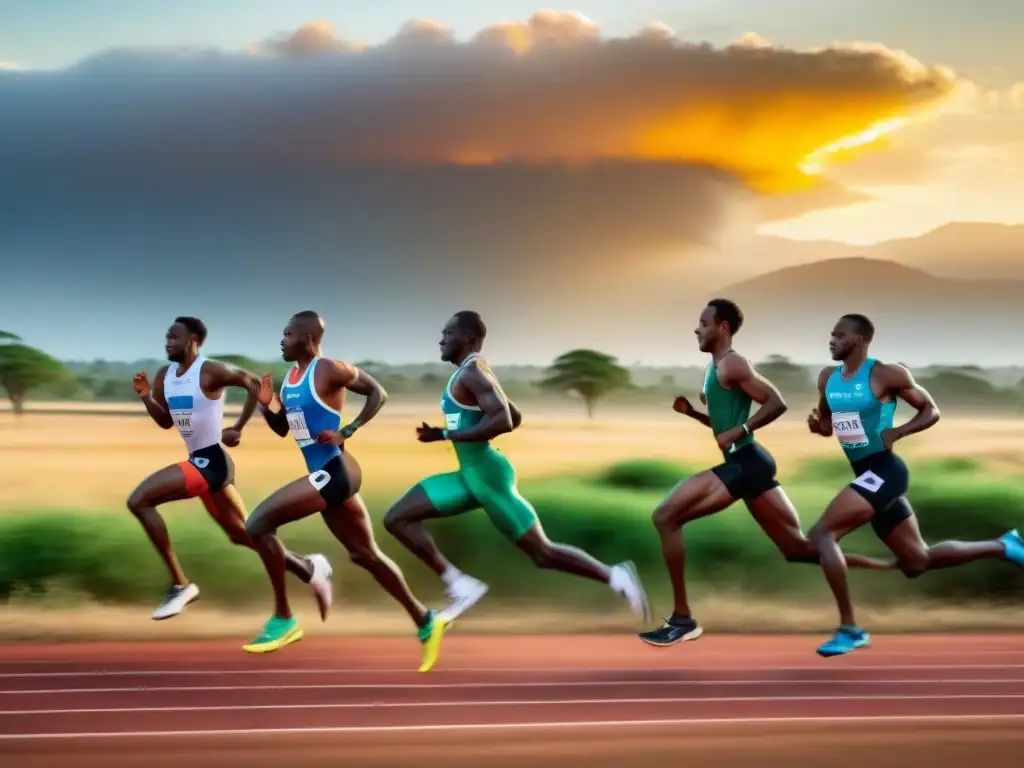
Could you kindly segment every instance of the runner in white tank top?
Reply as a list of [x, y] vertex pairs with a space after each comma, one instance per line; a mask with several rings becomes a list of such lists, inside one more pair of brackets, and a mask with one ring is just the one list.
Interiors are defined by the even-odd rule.
[[[245, 530], [246, 509], [234, 485], [234, 465], [220, 441], [229, 446], [239, 445], [242, 430], [255, 408], [260, 379], [251, 373], [202, 356], [199, 350], [207, 335], [205, 326], [198, 318], [178, 317], [166, 334], [166, 353], [170, 363], [156, 374], [152, 391], [145, 370], [134, 376], [135, 389], [153, 420], [164, 429], [176, 428], [186, 445], [188, 459], [160, 470], [146, 478], [130, 495], [127, 505], [142, 524], [147, 534], [168, 567], [173, 583], [164, 600], [153, 614], [153, 620], [166, 619], [176, 615], [199, 596], [199, 588], [187, 579], [172, 549], [166, 527], [156, 508], [160, 504], [198, 497], [232, 542], [252, 548], [252, 543]], [[321, 554], [303, 558], [286, 552], [288, 569], [312, 587], [324, 617], [331, 601], [330, 566]], [[248, 390], [248, 396], [238, 421], [231, 428], [222, 428], [225, 392], [229, 386]]]

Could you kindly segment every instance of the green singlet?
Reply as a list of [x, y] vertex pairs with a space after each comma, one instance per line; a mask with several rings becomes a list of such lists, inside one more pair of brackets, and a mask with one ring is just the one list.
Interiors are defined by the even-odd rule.
[[[508, 459], [488, 442], [452, 442], [459, 464], [459, 471], [430, 476], [419, 483], [434, 507], [442, 514], [452, 515], [482, 507], [497, 528], [513, 541], [517, 541], [539, 520], [533, 506], [519, 494], [516, 485], [516, 473]], [[452, 391], [456, 379], [471, 361], [479, 359], [479, 355], [475, 353], [467, 357], [451, 377], [441, 398], [441, 407], [446, 419], [446, 430], [451, 431], [469, 428], [479, 423], [484, 415], [480, 407], [464, 405], [455, 400]]]
[[[707, 403], [707, 409], [713, 432], [716, 435], [743, 424], [749, 417], [752, 398], [741, 389], [728, 389], [722, 386], [718, 378], [716, 366], [713, 360], [707, 367], [704, 385], [704, 393]], [[752, 432], [734, 443], [728, 452], [731, 453], [755, 441]]]

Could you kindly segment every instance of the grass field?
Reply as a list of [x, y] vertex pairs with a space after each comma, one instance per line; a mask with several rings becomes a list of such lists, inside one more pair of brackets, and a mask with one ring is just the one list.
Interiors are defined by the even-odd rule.
[[[148, 418], [87, 415], [89, 408], [74, 404], [46, 404], [50, 408], [68, 408], [82, 411], [76, 416], [29, 413], [20, 418], [0, 411], [0, 509], [69, 508], [121, 510], [131, 489], [155, 468], [184, 459], [183, 445], [176, 432], [158, 429]], [[529, 408], [520, 431], [500, 438], [500, 447], [515, 462], [521, 481], [591, 471], [618, 461], [640, 457], [669, 459], [690, 466], [710, 465], [721, 458], [708, 430], [666, 408], [662, 417], [648, 411], [607, 413], [590, 422], [579, 412]], [[390, 404], [348, 447], [364, 469], [364, 496], [378, 503], [391, 503], [409, 486], [430, 473], [450, 471], [456, 464], [448, 444], [418, 444], [414, 431], [419, 422], [438, 423], [439, 410], [435, 400], [409, 406]], [[924, 436], [909, 439], [900, 445], [900, 453], [909, 459], [944, 456], [969, 456], [978, 458], [995, 471], [1024, 474], [1024, 420], [946, 418]], [[274, 436], [257, 414], [247, 428], [240, 446], [232, 450], [238, 485], [247, 503], [254, 506], [263, 496], [305, 472], [301, 456], [291, 439]], [[782, 481], [797, 471], [804, 460], [839, 457], [836, 442], [809, 435], [801, 414], [790, 415], [757, 436], [776, 457]], [[143, 410], [135, 405], [119, 406], [128, 414]]]
[[[54, 412], [0, 413], [0, 586], [7, 590], [2, 637], [200, 636], [249, 630], [261, 622], [270, 592], [256, 557], [226, 543], [195, 501], [162, 507], [185, 570], [205, 588], [203, 601], [176, 622], [156, 626], [147, 619], [167, 577], [124, 502], [131, 489], [151, 471], [185, 457], [178, 434], [161, 430], [131, 406], [104, 406], [104, 415], [75, 404], [47, 404]], [[524, 492], [535, 503], [550, 534], [607, 559], [635, 559], [658, 611], [667, 611], [667, 585], [649, 513], [676, 479], [720, 459], [709, 432], [686, 418], [637, 409], [602, 413], [592, 422], [577, 412], [527, 408], [523, 428], [498, 443], [517, 466]], [[817, 568], [784, 564], [741, 507], [687, 527], [688, 575], [698, 616], [713, 631], [822, 631], [834, 621], [827, 590]], [[1024, 444], [1020, 421], [946, 418], [926, 435], [899, 446], [913, 472], [911, 494], [928, 538], [982, 538], [1024, 523]], [[484, 517], [437, 523], [435, 534], [458, 563], [492, 582], [492, 596], [466, 620], [474, 630], [566, 628], [566, 614], [577, 630], [632, 627], [629, 615], [613, 608], [605, 591], [560, 574], [539, 573], [490, 529]], [[908, 582], [893, 574], [857, 574], [854, 587], [875, 630], [1024, 629], [1019, 591], [1024, 579], [1005, 563], [985, 563]], [[437, 422], [437, 403], [391, 405], [349, 445], [364, 468], [364, 494], [375, 517], [421, 477], [456, 466], [449, 445], [419, 445], [413, 429], [422, 421]], [[848, 476], [834, 441], [809, 436], [801, 414], [793, 414], [758, 436], [778, 460], [781, 478], [808, 528]], [[316, 632], [406, 631], [404, 619], [362, 572], [351, 567], [315, 517], [285, 529], [285, 541], [299, 551], [324, 550], [336, 563], [340, 616]], [[251, 510], [265, 494], [305, 472], [301, 456], [291, 440], [278, 438], [256, 416], [233, 453], [239, 488]], [[440, 596], [437, 582], [378, 527], [382, 547], [399, 561], [417, 592], [430, 601]], [[852, 536], [849, 547], [880, 554], [880, 544], [866, 531]], [[638, 459], [664, 459], [683, 467], [644, 464], [609, 474], [611, 464]], [[299, 615], [309, 616], [309, 598], [291, 581]]]

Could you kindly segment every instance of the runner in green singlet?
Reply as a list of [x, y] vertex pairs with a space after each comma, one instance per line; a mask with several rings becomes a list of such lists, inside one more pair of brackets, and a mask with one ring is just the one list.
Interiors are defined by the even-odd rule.
[[540, 568], [551, 569], [603, 582], [626, 600], [632, 610], [645, 621], [649, 618], [647, 600], [632, 563], [607, 566], [577, 548], [549, 541], [532, 506], [517, 492], [515, 471], [508, 459], [489, 441], [518, 427], [522, 417], [516, 406], [508, 401], [492, 371], [480, 355], [487, 329], [477, 312], [463, 311], [453, 316], [442, 330], [441, 359], [457, 366], [442, 395], [441, 406], [446, 422], [445, 428], [423, 425], [417, 429], [419, 441], [426, 443], [447, 440], [453, 444], [459, 463], [458, 471], [428, 477], [408, 491], [385, 515], [384, 526], [406, 547], [438, 574], [446, 585], [450, 606], [439, 615], [449, 623], [478, 602], [488, 590], [487, 584], [461, 572], [442, 555], [423, 523], [427, 520], [458, 515], [482, 507], [496, 527]]
[[[667, 646], [699, 638], [704, 631], [691, 615], [684, 580], [685, 551], [681, 532], [684, 523], [722, 511], [740, 499], [788, 562], [818, 563], [815, 545], [804, 536], [796, 510], [776, 479], [776, 464], [770, 453], [754, 439], [754, 432], [776, 420], [788, 409], [776, 387], [756, 372], [748, 360], [733, 350], [733, 337], [743, 324], [743, 314], [734, 302], [715, 298], [702, 311], [695, 332], [700, 350], [711, 355], [701, 396], [708, 414], [696, 412], [685, 397], [675, 398], [674, 411], [690, 417], [711, 429], [725, 462], [682, 481], [653, 513], [653, 521], [661, 539], [663, 555], [673, 588], [674, 611], [661, 627], [639, 635], [650, 645]], [[848, 566], [880, 570], [892, 569], [895, 563], [851, 554], [846, 557]], [[750, 411], [754, 401], [761, 407], [751, 416]]]

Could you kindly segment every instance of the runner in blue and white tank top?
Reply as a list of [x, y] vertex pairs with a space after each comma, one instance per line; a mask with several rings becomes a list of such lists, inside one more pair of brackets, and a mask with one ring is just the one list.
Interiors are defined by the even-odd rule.
[[[830, 346], [831, 357], [841, 365], [825, 367], [818, 377], [819, 403], [807, 418], [810, 432], [827, 437], [834, 434], [851, 465], [854, 480], [835, 497], [810, 533], [819, 551], [820, 563], [836, 599], [841, 623], [833, 638], [817, 649], [821, 656], [841, 655], [870, 644], [868, 634], [856, 624], [838, 539], [869, 522], [896, 557], [896, 564], [908, 578], [915, 578], [928, 570], [958, 566], [982, 558], [1005, 558], [1024, 568], [1024, 541], [1016, 529], [987, 542], [944, 542], [930, 547], [922, 538], [906, 497], [910, 475], [905, 464], [892, 450], [896, 441], [934, 426], [940, 414], [930, 394], [917, 384], [907, 368], [878, 361], [868, 355], [875, 328], [869, 319], [861, 315], [844, 315], [833, 328]], [[893, 426], [898, 400], [902, 400], [917, 411], [912, 418], [900, 426]]]
[[[354, 563], [364, 567], [389, 594], [404, 607], [418, 628], [418, 635], [424, 647], [423, 672], [432, 668], [446, 624], [414, 597], [398, 567], [381, 552], [375, 541], [369, 514], [359, 494], [362, 474], [358, 464], [346, 449], [346, 442], [378, 413], [387, 400], [385, 391], [371, 376], [347, 363], [322, 357], [321, 344], [325, 324], [315, 312], [299, 312], [288, 321], [281, 344], [283, 359], [293, 363], [279, 391], [280, 409], [272, 411], [273, 385], [270, 375], [264, 376], [258, 399], [269, 427], [281, 437], [291, 436], [302, 453], [308, 474], [282, 487], [259, 504], [245, 526], [263, 560], [274, 591], [275, 609], [260, 635], [243, 649], [256, 653], [274, 651], [304, 637], [289, 606], [285, 586], [282, 550], [276, 534], [279, 527], [319, 512], [330, 530], [349, 552]], [[346, 390], [367, 398], [360, 414], [347, 425], [341, 426]]]
[[[173, 582], [163, 602], [153, 614], [153, 619], [161, 620], [175, 616], [199, 596], [199, 588], [186, 578], [173, 550], [163, 522], [156, 508], [159, 504], [198, 497], [232, 542], [247, 546], [252, 545], [245, 532], [245, 507], [234, 485], [234, 464], [221, 443], [230, 446], [239, 445], [242, 430], [254, 411], [260, 380], [251, 373], [202, 356], [199, 351], [207, 335], [206, 326], [196, 317], [177, 317], [166, 333], [165, 349], [170, 364], [159, 369], [151, 388], [146, 371], [139, 371], [134, 378], [134, 387], [152, 419], [163, 429], [176, 428], [188, 451], [188, 459], [160, 470], [147, 478], [130, 495], [127, 506], [139, 520], [167, 566]], [[310, 585], [320, 603], [324, 598], [324, 580], [317, 571], [317, 563], [324, 558], [313, 555], [308, 560], [286, 552], [288, 570]], [[227, 430], [222, 427], [225, 391], [229, 386], [248, 390], [249, 396], [237, 422]]]

